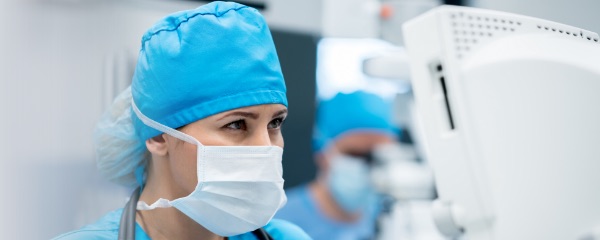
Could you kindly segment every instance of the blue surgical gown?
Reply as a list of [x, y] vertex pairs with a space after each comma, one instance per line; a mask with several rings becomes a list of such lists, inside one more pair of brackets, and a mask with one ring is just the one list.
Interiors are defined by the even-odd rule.
[[[119, 209], [107, 214], [94, 224], [88, 225], [82, 228], [59, 236], [53, 239], [58, 240], [114, 240], [118, 239], [118, 231], [120, 220], [122, 213], [122, 209]], [[293, 240], [308, 239], [312, 239], [301, 229], [295, 225], [283, 220], [273, 219], [263, 228], [275, 239], [289, 239]], [[149, 240], [151, 239], [136, 222], [136, 240]], [[258, 239], [250, 232], [228, 238], [231, 240], [253, 240]]]
[[349, 223], [337, 221], [329, 218], [320, 211], [314, 197], [309, 190], [308, 185], [304, 185], [285, 191], [288, 198], [288, 203], [274, 216], [277, 218], [287, 220], [297, 225], [305, 231], [311, 237], [316, 240], [348, 240], [371, 239], [375, 236], [375, 225], [377, 216], [380, 208], [374, 204], [370, 205], [356, 222]]

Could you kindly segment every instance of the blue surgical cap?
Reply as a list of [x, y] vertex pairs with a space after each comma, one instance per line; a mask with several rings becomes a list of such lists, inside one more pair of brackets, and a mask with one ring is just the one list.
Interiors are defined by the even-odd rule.
[[361, 91], [356, 91], [351, 93], [338, 93], [333, 98], [322, 101], [318, 104], [316, 117], [315, 130], [313, 134], [313, 147], [315, 152], [323, 151], [328, 145], [339, 137], [345, 134], [359, 132], [379, 133], [395, 138], [400, 130], [393, 124], [392, 117], [392, 102], [374, 94]]
[[161, 133], [143, 124], [141, 120], [132, 112], [132, 99], [143, 114], [156, 121], [172, 128], [177, 128], [218, 113], [242, 107], [265, 104], [282, 104], [287, 106], [286, 89], [272, 37], [264, 19], [257, 10], [236, 3], [226, 2], [213, 2], [196, 9], [174, 13], [159, 21], [144, 34], [137, 64], [131, 85], [117, 97], [110, 108], [104, 114], [96, 126], [94, 137], [97, 155], [97, 164], [100, 172], [110, 180], [131, 187], [142, 185], [144, 181], [143, 170], [148, 160], [148, 153], [143, 141]]
[[[264, 19], [256, 9], [232, 2], [213, 2], [192, 10], [178, 12], [168, 16], [158, 22], [144, 34], [131, 89], [133, 100], [141, 112], [153, 120], [172, 128], [177, 128], [218, 113], [238, 108], [263, 104], [282, 104], [287, 106], [286, 88], [273, 41], [268, 27]], [[160, 132], [143, 124], [141, 120], [134, 113], [133, 120], [136, 133], [141, 141], [160, 134]]]

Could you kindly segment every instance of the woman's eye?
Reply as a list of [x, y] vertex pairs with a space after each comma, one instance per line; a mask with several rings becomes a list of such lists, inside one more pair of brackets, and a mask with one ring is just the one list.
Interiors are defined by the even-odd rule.
[[236, 130], [246, 130], [247, 128], [245, 120], [238, 120], [233, 122], [232, 122], [226, 125], [225, 127], [229, 129]]
[[275, 119], [274, 119], [269, 123], [268, 128], [271, 129], [275, 129], [280, 128], [283, 123], [283, 118], [277, 118]]

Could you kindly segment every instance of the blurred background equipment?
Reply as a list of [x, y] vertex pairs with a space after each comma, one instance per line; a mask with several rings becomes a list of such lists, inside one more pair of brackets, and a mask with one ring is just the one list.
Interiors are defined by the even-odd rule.
[[[317, 75], [317, 97], [320, 101], [327, 102], [343, 93], [354, 95], [359, 91], [373, 94], [393, 104], [385, 105], [390, 109], [378, 111], [381, 119], [387, 119], [399, 130], [396, 141], [384, 144], [378, 144], [369, 148], [368, 160], [371, 180], [370, 187], [384, 195], [383, 201], [378, 203], [374, 221], [375, 234], [366, 236], [382, 239], [443, 239], [436, 229], [432, 220], [430, 209], [432, 201], [436, 197], [433, 175], [419, 146], [412, 139], [417, 125], [413, 118], [413, 99], [410, 84], [408, 58], [403, 47], [391, 43], [380, 39], [366, 38], [323, 38], [318, 44]], [[340, 107], [328, 109], [327, 113], [317, 120], [341, 122], [353, 121], [359, 126], [359, 117], [351, 115], [349, 111], [345, 111]], [[370, 107], [369, 103], [360, 103], [358, 98], [345, 104], [354, 108], [353, 112], [368, 111], [361, 108], [380, 109], [384, 106]], [[350, 123], [339, 123], [335, 125], [330, 124], [329, 128], [339, 128]], [[327, 114], [336, 116], [343, 113], [335, 120]], [[366, 146], [371, 146], [370, 142], [362, 144]], [[390, 116], [384, 116], [386, 111]], [[373, 109], [370, 114], [375, 114]], [[354, 223], [343, 223], [347, 225]]]
[[434, 180], [432, 171], [427, 167], [421, 164], [413, 146], [405, 143], [394, 143], [377, 146], [373, 152], [374, 165], [371, 173], [375, 187], [380, 191], [388, 194], [400, 200], [430, 200], [435, 198]]

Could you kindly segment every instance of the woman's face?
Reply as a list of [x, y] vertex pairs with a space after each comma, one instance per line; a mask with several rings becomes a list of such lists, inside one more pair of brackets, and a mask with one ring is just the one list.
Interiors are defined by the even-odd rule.
[[[278, 104], [266, 104], [236, 109], [213, 115], [187, 125], [178, 130], [193, 137], [206, 146], [278, 146], [283, 148], [284, 142], [281, 131], [281, 127], [287, 115], [287, 109], [284, 105]], [[181, 194], [187, 195], [193, 191], [197, 184], [197, 146], [180, 140], [166, 134], [162, 134], [166, 142], [171, 173], [176, 183], [182, 190]]]

